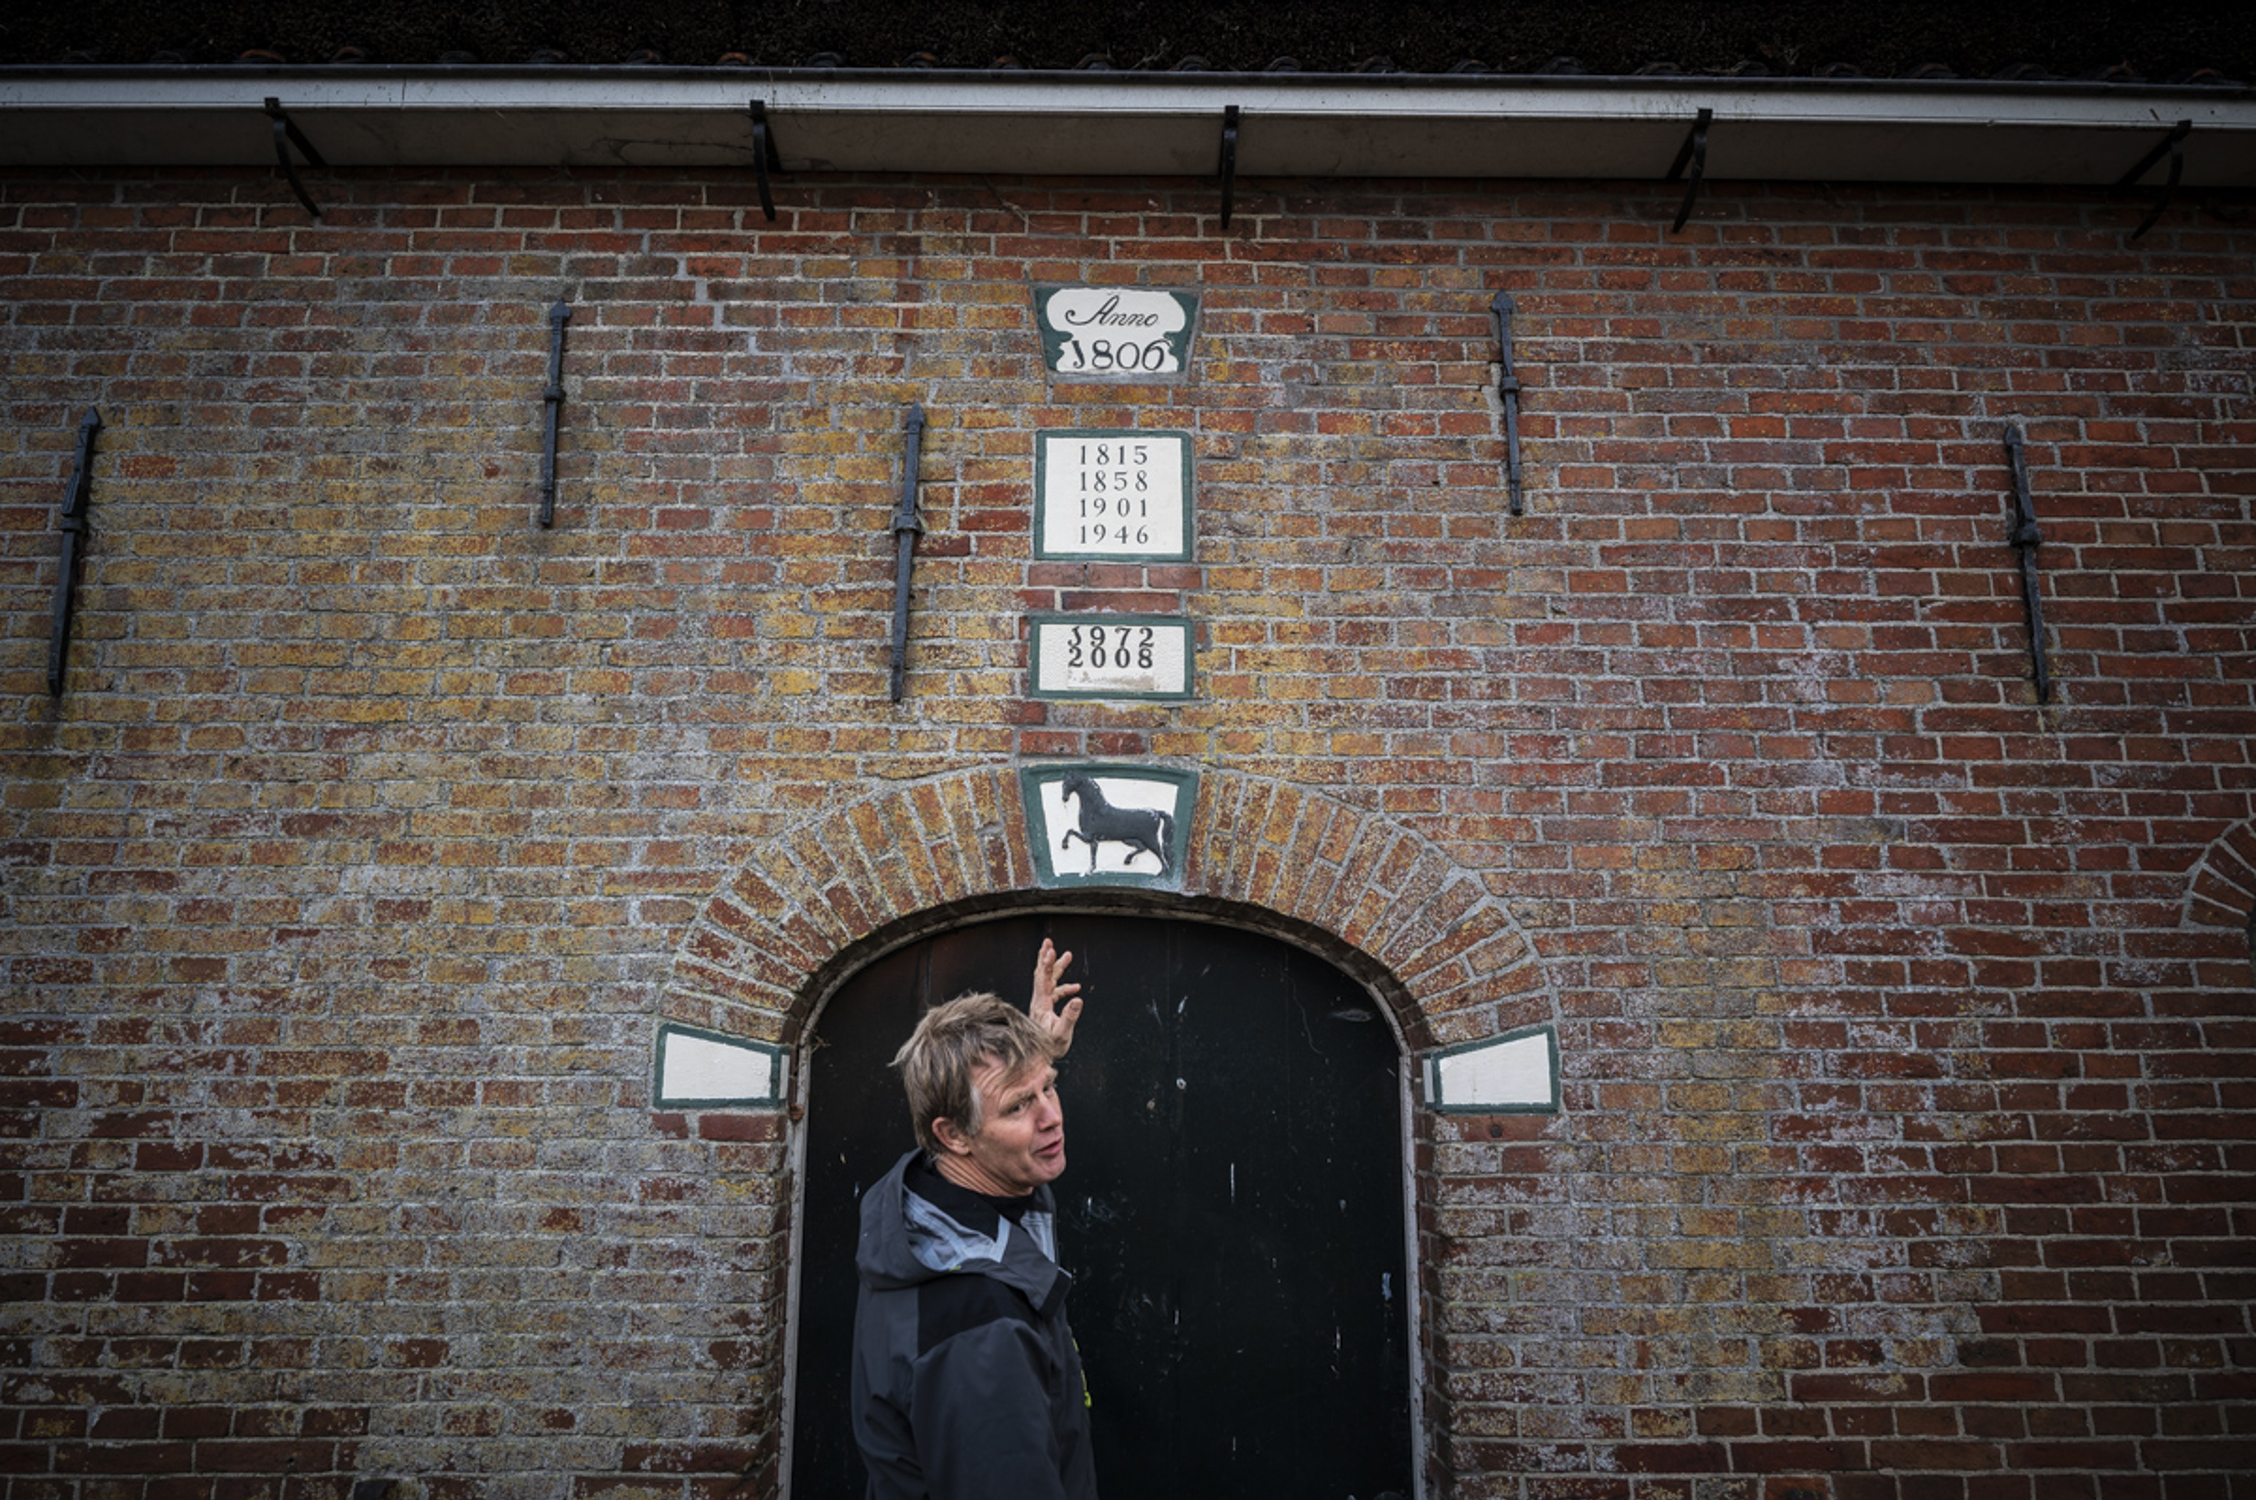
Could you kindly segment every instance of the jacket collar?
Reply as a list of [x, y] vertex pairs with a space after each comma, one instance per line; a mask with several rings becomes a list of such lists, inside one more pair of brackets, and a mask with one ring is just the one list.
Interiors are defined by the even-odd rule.
[[[1072, 1280], [1043, 1249], [1055, 1211], [1055, 1198], [1047, 1186], [1038, 1187], [1024, 1226], [1013, 1226], [978, 1195], [954, 1189], [972, 1202], [968, 1207], [952, 1194], [933, 1194], [948, 1200], [943, 1204], [907, 1188], [906, 1175], [921, 1153], [909, 1152], [864, 1196], [857, 1265], [873, 1289], [912, 1286], [946, 1274], [984, 1274], [1017, 1290], [1037, 1308], [1047, 1312]], [[974, 1222], [967, 1223], [954, 1212], [960, 1206]]]

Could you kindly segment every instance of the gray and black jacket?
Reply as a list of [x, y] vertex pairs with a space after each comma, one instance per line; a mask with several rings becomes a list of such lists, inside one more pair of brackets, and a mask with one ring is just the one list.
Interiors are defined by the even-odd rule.
[[910, 1152], [863, 1196], [857, 1266], [860, 1276], [852, 1377], [852, 1425], [870, 1475], [869, 1500], [1095, 1500], [1085, 1381], [1063, 1305], [1071, 1279], [1054, 1261], [1054, 1198], [1045, 1185], [1016, 1226], [979, 1195], [925, 1175], [919, 1192], [904, 1180], [921, 1153]]

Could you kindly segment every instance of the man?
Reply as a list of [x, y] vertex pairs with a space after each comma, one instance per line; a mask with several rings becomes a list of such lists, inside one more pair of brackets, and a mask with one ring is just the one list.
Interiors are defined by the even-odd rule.
[[1030, 1006], [1025, 1014], [990, 993], [962, 996], [927, 1012], [897, 1056], [920, 1149], [907, 1154], [863, 1197], [852, 1384], [853, 1428], [870, 1475], [871, 1500], [1095, 1500], [1084, 1375], [1064, 1313], [1069, 1276], [1056, 1263], [1052, 1182], [1065, 1167], [1063, 1124], [1053, 1063], [1067, 1052], [1083, 1005], [1077, 984], [1058, 983], [1072, 958], [1045, 939], [1037, 957]]

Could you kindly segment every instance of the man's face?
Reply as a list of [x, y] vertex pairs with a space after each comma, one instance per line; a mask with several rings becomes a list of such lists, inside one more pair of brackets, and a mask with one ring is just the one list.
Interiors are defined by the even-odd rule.
[[973, 1072], [973, 1081], [981, 1101], [982, 1125], [977, 1135], [966, 1136], [953, 1130], [943, 1139], [949, 1150], [947, 1161], [959, 1169], [949, 1175], [973, 1190], [998, 1196], [1022, 1196], [1057, 1178], [1065, 1168], [1063, 1112], [1056, 1086], [1057, 1072], [1046, 1060], [1038, 1060], [1015, 1075], [1006, 1077], [1002, 1063], [989, 1059]]

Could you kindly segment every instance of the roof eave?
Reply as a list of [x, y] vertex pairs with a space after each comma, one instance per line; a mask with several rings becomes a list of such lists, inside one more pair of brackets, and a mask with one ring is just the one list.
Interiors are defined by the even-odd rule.
[[23, 166], [255, 165], [275, 159], [264, 99], [277, 98], [331, 166], [751, 166], [750, 100], [763, 100], [784, 170], [1063, 175], [1206, 175], [1216, 171], [1224, 107], [1241, 110], [1236, 170], [1242, 175], [1324, 177], [1650, 178], [1665, 175], [1700, 109], [1712, 110], [1706, 175], [1729, 179], [2114, 184], [2180, 121], [2188, 121], [2182, 181], [2196, 187], [2256, 186], [2256, 91], [2238, 87], [1933, 81], [1176, 73], [1172, 74], [528, 67], [282, 67], [0, 68], [0, 164]]

